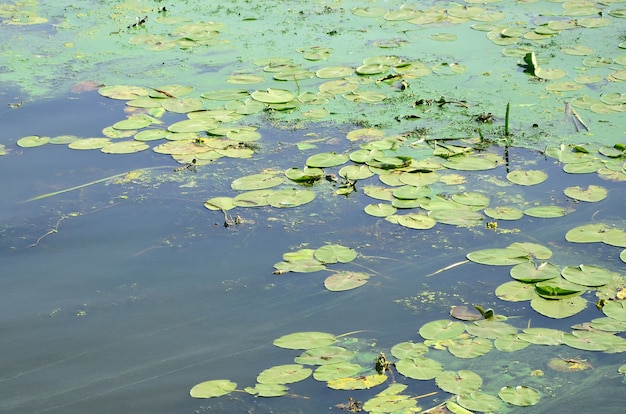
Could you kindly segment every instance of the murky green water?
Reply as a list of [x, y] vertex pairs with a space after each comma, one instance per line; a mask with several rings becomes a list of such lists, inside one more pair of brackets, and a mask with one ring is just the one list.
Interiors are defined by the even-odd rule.
[[[203, 380], [230, 379], [241, 389], [255, 384], [258, 373], [272, 366], [290, 363], [302, 352], [273, 347], [275, 338], [299, 331], [356, 332], [339, 342], [358, 351], [366, 370], [377, 355], [404, 341], [422, 342], [418, 329], [430, 321], [449, 318], [450, 307], [468, 304], [491, 308], [519, 330], [532, 326], [572, 331], [570, 326], [602, 317], [593, 288], [583, 293], [587, 309], [569, 318], [552, 320], [532, 310], [528, 302], [500, 301], [493, 291], [510, 278], [509, 267], [464, 263], [432, 276], [426, 276], [465, 259], [468, 252], [526, 241], [551, 248], [551, 262], [560, 266], [593, 264], [617, 273], [612, 294], [625, 284], [621, 248], [601, 243], [568, 243], [563, 235], [581, 224], [602, 223], [625, 230], [622, 170], [605, 160], [616, 174], [566, 174], [562, 163], [531, 148], [592, 141], [608, 147], [624, 141], [625, 118], [620, 101], [624, 83], [606, 77], [622, 69], [620, 3], [604, 2], [576, 6], [580, 16], [562, 11], [575, 6], [558, 2], [494, 2], [484, 6], [489, 14], [505, 13], [498, 23], [528, 33], [550, 20], [594, 19], [600, 10], [610, 24], [592, 20], [547, 39], [521, 40], [511, 48], [532, 46], [542, 67], [566, 69], [568, 75], [562, 80], [532, 81], [512, 57], [474, 26], [481, 21], [447, 19], [425, 24], [355, 14], [359, 2], [233, 2], [221, 6], [138, 1], [101, 3], [81, 1], [66, 5], [27, 1], [2, 3], [0, 31], [13, 41], [2, 45], [0, 105], [1, 142], [7, 154], [0, 157], [0, 230], [1, 352], [3, 356], [0, 411], [9, 413], [214, 412], [319, 412], [352, 399], [366, 401], [385, 388], [339, 392], [312, 378], [290, 385], [288, 397], [257, 398], [240, 391], [212, 400], [191, 399], [188, 391]], [[246, 116], [236, 125], [254, 125], [262, 135], [251, 159], [223, 157], [194, 171], [164, 154], [149, 151], [123, 155], [69, 149], [66, 145], [18, 146], [15, 141], [27, 135], [101, 137], [104, 129], [127, 117], [125, 101], [101, 97], [87, 82], [155, 87], [170, 84], [193, 85], [195, 94], [240, 87], [249, 91], [280, 87], [299, 94], [315, 91], [327, 80], [314, 77], [279, 83], [255, 61], [268, 57], [289, 57], [311, 72], [333, 66], [358, 67], [366, 57], [400, 55], [405, 61], [422, 60], [434, 73], [407, 77], [410, 88], [378, 81], [385, 75], [350, 75], [364, 92], [386, 94], [382, 103], [356, 103], [337, 95], [322, 106], [329, 112], [319, 120], [308, 112], [319, 107], [308, 102], [286, 111], [275, 108]], [[223, 212], [206, 210], [203, 202], [217, 196], [233, 196], [232, 179], [270, 169], [277, 171], [303, 166], [307, 158], [323, 151], [351, 154], [364, 142], [346, 140], [346, 134], [361, 127], [376, 127], [389, 137], [404, 133], [409, 138], [398, 152], [418, 159], [424, 154], [421, 139], [478, 137], [479, 131], [496, 145], [486, 149], [508, 161], [489, 171], [446, 171], [465, 178], [461, 185], [434, 183], [435, 190], [449, 195], [474, 190], [490, 196], [490, 205], [514, 204], [523, 208], [551, 203], [567, 210], [566, 217], [547, 219], [525, 215], [517, 221], [497, 220], [497, 231], [487, 228], [488, 216], [479, 226], [461, 227], [439, 223], [431, 230], [413, 230], [364, 213], [365, 205], [382, 202], [365, 195], [367, 185], [382, 185], [377, 175], [359, 181], [348, 196], [336, 195], [339, 184], [324, 180], [313, 186], [316, 199], [297, 208], [238, 208], [230, 211], [227, 228]], [[624, 375], [617, 372], [624, 354], [585, 351], [567, 346], [532, 346], [510, 354], [495, 349], [477, 359], [457, 359], [445, 350], [430, 349], [428, 355], [449, 370], [471, 370], [483, 377], [482, 391], [496, 396], [502, 386], [524, 385], [538, 389], [542, 399], [535, 407], [521, 408], [503, 403], [498, 412], [569, 412], [573, 409], [621, 412]], [[329, 272], [272, 274], [285, 252], [337, 243], [358, 251], [355, 262], [327, 266], [332, 270], [367, 271], [371, 278], [362, 288], [332, 293], [323, 286]], [[395, 381], [407, 384], [410, 397], [437, 392], [418, 401], [425, 410], [453, 396], [437, 387], [434, 380], [415, 380], [395, 372]], [[190, 22], [220, 22], [219, 35], [193, 45], [176, 39], [174, 28]], [[607, 198], [591, 204], [564, 196], [565, 187], [604, 186]], [[529, 187], [507, 183], [506, 174], [517, 169], [545, 171], [549, 180]], [[444, 17], [480, 5], [420, 1], [415, 7]], [[588, 360], [594, 369], [558, 373], [547, 366], [551, 358]], [[169, 51], [156, 51], [130, 40], [142, 34], [179, 42]], [[321, 61], [301, 59], [302, 49], [323, 45], [332, 48], [331, 58]], [[587, 58], [559, 52], [562, 48], [582, 44], [594, 48]], [[231, 83], [235, 73], [264, 77], [260, 83], [242, 85]], [[167, 111], [154, 117], [167, 126], [187, 117]], [[419, 99], [436, 100], [441, 96], [464, 105], [415, 105]], [[511, 102], [511, 136], [503, 137], [505, 103]], [[403, 10], [400, 3], [390, 1], [365, 4], [389, 11]], [[569, 101], [589, 128], [588, 132], [564, 109]], [[475, 122], [478, 114], [493, 112], [493, 124]], [[465, 72], [447, 75], [451, 62], [468, 68]], [[602, 77], [595, 84], [574, 79], [587, 74]], [[144, 13], [150, 17], [141, 27], [127, 28]], [[566, 91], [549, 91], [545, 87], [567, 81]], [[206, 99], [205, 108], [221, 108], [225, 102]], [[439, 32], [458, 36], [455, 41], [442, 41]], [[592, 62], [594, 57], [611, 57], [611, 62]], [[324, 170], [339, 176], [339, 166]], [[55, 191], [58, 195], [25, 201]], [[477, 140], [462, 143], [478, 147]]]

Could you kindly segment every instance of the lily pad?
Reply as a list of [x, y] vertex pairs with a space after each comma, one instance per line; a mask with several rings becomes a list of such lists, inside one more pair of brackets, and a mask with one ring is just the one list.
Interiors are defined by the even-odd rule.
[[312, 376], [319, 381], [325, 381], [336, 380], [342, 378], [348, 377], [354, 375], [358, 373], [363, 369], [360, 365], [348, 362], [349, 361], [343, 361], [332, 364], [328, 364], [322, 365], [316, 369]]
[[612, 281], [613, 277], [613, 273], [606, 269], [599, 266], [587, 265], [582, 264], [576, 267], [572, 266], [567, 266], [562, 269], [562, 276], [569, 281], [580, 285], [592, 287], [597, 287], [605, 285]]
[[101, 152], [105, 153], [116, 154], [128, 154], [142, 151], [146, 150], [150, 148], [150, 146], [142, 142], [136, 141], [123, 141], [121, 142], [111, 143], [101, 148]]
[[299, 364], [286, 364], [284, 365], [280, 365], [269, 368], [261, 372], [257, 377], [257, 382], [263, 384], [285, 384], [298, 382], [307, 378], [311, 375], [312, 371], [310, 368], [305, 368]]
[[44, 136], [38, 136], [34, 135], [32, 136], [28, 136], [20, 138], [17, 142], [17, 145], [24, 148], [30, 148], [39, 146], [44, 145], [50, 141], [50, 137]]
[[399, 359], [414, 358], [423, 356], [428, 350], [428, 347], [423, 343], [404, 342], [394, 345], [391, 349], [391, 354], [395, 357]]
[[311, 183], [318, 180], [322, 178], [324, 173], [322, 169], [318, 168], [308, 167], [306, 166], [302, 169], [295, 167], [290, 168], [285, 171], [285, 176], [291, 180], [296, 182], [303, 183]]
[[555, 218], [564, 216], [568, 213], [566, 211], [563, 207], [555, 206], [535, 206], [537, 207], [532, 207], [524, 210], [524, 214], [532, 217], [541, 218]]
[[294, 362], [299, 364], [314, 365], [327, 365], [350, 360], [354, 357], [355, 353], [345, 348], [332, 345], [309, 349], [305, 351], [299, 356], [294, 359]]
[[72, 142], [68, 146], [69, 148], [79, 150], [85, 150], [100, 149], [107, 145], [111, 142], [109, 138], [85, 138], [83, 139], [78, 139]]
[[527, 262], [525, 263], [521, 263], [511, 268], [510, 273], [511, 277], [521, 282], [528, 283], [532, 283], [560, 277], [560, 271], [559, 267], [553, 264], [545, 262], [537, 266], [534, 262]]
[[466, 394], [458, 395], [456, 400], [458, 404], [467, 409], [470, 410], [482, 412], [496, 412], [502, 405], [500, 399], [492, 395], [479, 391], [468, 393]]
[[570, 230], [566, 233], [565, 238], [568, 242], [579, 243], [588, 243], [601, 242], [605, 236], [606, 232], [610, 227], [604, 224], [600, 223], [594, 223], [576, 227]]
[[505, 248], [494, 248], [490, 249], [486, 249], [470, 252], [467, 256], [468, 259], [476, 263], [499, 266], [502, 265], [513, 265], [525, 262], [530, 259], [529, 253], [521, 249]]
[[273, 343], [277, 347], [289, 349], [301, 349], [308, 350], [308, 349], [324, 347], [333, 344], [336, 340], [334, 335], [328, 333], [311, 331], [313, 332], [299, 332], [286, 335], [276, 339]]
[[534, 285], [528, 283], [524, 283], [517, 281], [512, 281], [502, 284], [495, 289], [495, 295], [500, 299], [505, 301], [509, 301], [516, 302], [530, 300], [535, 296]]
[[594, 185], [589, 185], [586, 189], [579, 186], [568, 187], [564, 189], [564, 194], [571, 198], [582, 201], [589, 202], [598, 202], [606, 198], [609, 192], [603, 187]]
[[318, 248], [314, 253], [314, 257], [321, 262], [329, 264], [336, 263], [347, 263], [353, 260], [357, 257], [357, 253], [354, 249], [344, 246], [335, 244], [331, 244]]
[[387, 217], [392, 215], [396, 213], [397, 209], [390, 204], [382, 203], [376, 204], [368, 204], [364, 209], [365, 212], [370, 215], [376, 217]]
[[373, 375], [362, 376], [355, 378], [350, 377], [333, 380], [327, 382], [328, 387], [332, 389], [349, 390], [368, 389], [381, 384], [387, 380], [387, 376], [383, 374], [377, 374]]
[[624, 339], [610, 333], [591, 331], [581, 331], [575, 330], [570, 334], [563, 335], [563, 343], [573, 348], [588, 351], [605, 351], [611, 348], [619, 342], [621, 343]]
[[253, 92], [250, 96], [254, 99], [260, 102], [264, 103], [273, 104], [286, 103], [292, 101], [296, 96], [290, 91], [282, 89], [269, 88], [264, 91], [257, 91]]
[[488, 208], [484, 209], [485, 215], [493, 219], [500, 220], [517, 220], [523, 217], [523, 211], [513, 207], [499, 206], [500, 207]]
[[464, 339], [457, 339], [447, 347], [450, 353], [459, 358], [470, 359], [482, 356], [489, 352], [493, 348], [493, 344], [489, 339], [483, 338], [468, 338]]
[[573, 283], [563, 278], [554, 278], [535, 283], [535, 289], [538, 295], [546, 299], [561, 299], [570, 298], [582, 294], [586, 288], [579, 284]]
[[430, 211], [428, 215], [432, 218], [441, 223], [463, 227], [468, 227], [480, 225], [485, 217], [481, 213], [473, 211], [460, 209], [461, 210], [447, 209], [442, 209], [440, 210], [436, 210]]
[[518, 334], [518, 337], [523, 340], [532, 344], [539, 345], [560, 345], [562, 342], [562, 338], [565, 333], [559, 330], [547, 328], [527, 328], [523, 330], [523, 332]]
[[231, 188], [234, 190], [241, 191], [265, 189], [277, 186], [283, 183], [284, 181], [283, 177], [277, 174], [269, 173], [263, 173], [259, 174], [254, 174], [238, 178], [231, 183]]
[[306, 161], [306, 165], [309, 167], [323, 168], [337, 166], [345, 163], [349, 160], [349, 156], [345, 154], [339, 154], [335, 152], [327, 152], [323, 153], [319, 153], [309, 157]]
[[271, 189], [261, 189], [257, 190], [247, 191], [243, 193], [239, 194], [233, 198], [233, 204], [238, 207], [260, 207], [269, 205], [269, 202], [267, 200], [268, 196], [272, 194], [275, 191]]
[[260, 397], [277, 397], [285, 395], [288, 391], [288, 387], [282, 384], [277, 384], [273, 383], [263, 384], [258, 383], [253, 387], [246, 387], [244, 390], [248, 393], [255, 396]]
[[531, 300], [531, 307], [539, 313], [545, 316], [556, 319], [566, 318], [574, 315], [584, 310], [587, 305], [587, 301], [579, 296], [558, 300], [549, 299], [545, 299], [541, 297], [536, 297]]
[[546, 173], [542, 171], [538, 170], [517, 170], [509, 173], [506, 176], [508, 180], [516, 184], [526, 186], [535, 185], [545, 181], [548, 177]]
[[602, 307], [602, 312], [607, 316], [611, 318], [615, 319], [619, 321], [626, 321], [626, 301], [610, 301]]
[[435, 226], [436, 220], [429, 216], [424, 214], [416, 213], [409, 213], [411, 214], [401, 215], [397, 216], [397, 223], [404, 227], [420, 230], [426, 230], [431, 228]]
[[421, 380], [426, 380], [433, 379], [442, 372], [442, 366], [438, 362], [432, 359], [424, 357], [417, 357], [415, 358], [407, 358], [399, 360], [396, 364], [396, 368], [399, 373], [409, 378]]
[[437, 386], [443, 390], [450, 393], [460, 395], [478, 391], [481, 387], [483, 382], [481, 377], [472, 371], [468, 370], [461, 370], [457, 372], [451, 371], [442, 371], [435, 379]]
[[194, 398], [210, 398], [222, 396], [228, 394], [236, 389], [237, 384], [229, 380], [212, 380], [203, 382], [195, 385], [190, 391], [190, 396]]
[[465, 331], [465, 326], [462, 322], [446, 320], [437, 320], [429, 322], [422, 326], [419, 330], [419, 334], [425, 339], [438, 340], [455, 338], [456, 337]]
[[534, 405], [538, 403], [540, 399], [540, 393], [536, 390], [530, 387], [524, 386], [518, 386], [514, 387], [510, 386], [506, 386], [501, 389], [498, 394], [501, 399], [510, 404], [518, 406], [530, 406]]

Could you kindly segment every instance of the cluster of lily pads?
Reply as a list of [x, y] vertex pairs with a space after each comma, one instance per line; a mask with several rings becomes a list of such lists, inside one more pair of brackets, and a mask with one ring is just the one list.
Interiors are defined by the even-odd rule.
[[[542, 392], [530, 386], [522, 384], [510, 384], [503, 387], [496, 393], [485, 391], [482, 377], [474, 371], [463, 369], [457, 371], [446, 370], [438, 360], [445, 360], [441, 352], [445, 351], [457, 358], [471, 360], [484, 356], [495, 348], [501, 352], [516, 352], [533, 345], [566, 345], [579, 350], [614, 352], [626, 352], [626, 340], [614, 333], [625, 331], [626, 309], [609, 312], [617, 318], [612, 323], [580, 324], [570, 333], [555, 329], [528, 327], [521, 330], [507, 322], [507, 318], [486, 312], [472, 312], [459, 306], [452, 308], [451, 315], [458, 320], [442, 319], [429, 322], [420, 327], [421, 342], [406, 341], [395, 345], [387, 351], [396, 361], [388, 360], [385, 352], [375, 353], [373, 348], [355, 349], [355, 340], [340, 339], [352, 333], [337, 336], [322, 332], [297, 332], [275, 339], [274, 346], [304, 351], [289, 364], [279, 365], [263, 370], [256, 378], [257, 385], [244, 388], [245, 392], [258, 397], [275, 397], [288, 394], [288, 385], [312, 377], [334, 390], [357, 390], [374, 388], [390, 380], [388, 387], [356, 407], [360, 411], [383, 413], [402, 412], [414, 412], [422, 409], [417, 406], [420, 397], [404, 393], [408, 386], [403, 383], [410, 380], [433, 381], [439, 388], [452, 396], [443, 403], [451, 412], [465, 413], [470, 411], [491, 412], [503, 409], [506, 402], [510, 406], [529, 406], [539, 403]], [[226, 395], [236, 390], [238, 384], [226, 379], [213, 379], [196, 384], [189, 392], [193, 398], [211, 398]], [[585, 360], [554, 358], [547, 365], [554, 370], [564, 372], [587, 369], [591, 367]], [[533, 371], [532, 375], [543, 376], [543, 371]], [[619, 372], [626, 373], [626, 365], [621, 365]], [[397, 378], [394, 371], [404, 377]]]
[[[327, 265], [331, 264], [352, 262], [357, 256], [357, 252], [351, 248], [337, 244], [329, 244], [316, 249], [305, 248], [283, 254], [283, 261], [279, 262], [274, 265], [275, 270], [273, 274], [283, 274], [288, 272], [303, 273], [317, 272], [323, 270], [328, 270]], [[354, 289], [367, 283], [370, 277], [368, 273], [364, 272], [350, 271], [338, 271], [327, 277], [324, 282], [324, 286], [331, 291], [342, 291]]]

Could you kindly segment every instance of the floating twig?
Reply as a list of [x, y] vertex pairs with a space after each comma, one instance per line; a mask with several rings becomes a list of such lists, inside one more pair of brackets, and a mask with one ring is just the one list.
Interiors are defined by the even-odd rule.
[[440, 269], [430, 274], [426, 275], [426, 277], [434, 276], [435, 275], [440, 273], [451, 269], [456, 267], [470, 262], [469, 260], [463, 260], [465, 261], [458, 262]]

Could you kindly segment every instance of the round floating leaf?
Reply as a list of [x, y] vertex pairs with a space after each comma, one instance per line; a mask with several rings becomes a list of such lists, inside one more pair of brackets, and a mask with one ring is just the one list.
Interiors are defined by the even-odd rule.
[[148, 126], [152, 124], [152, 120], [147, 117], [131, 117], [131, 118], [124, 120], [116, 122], [112, 127], [119, 130], [131, 130], [140, 129]]
[[494, 248], [490, 249], [485, 249], [467, 253], [467, 258], [473, 262], [488, 265], [513, 265], [525, 262], [529, 260], [530, 256], [526, 251], [520, 249], [506, 248]]
[[397, 188], [393, 190], [393, 196], [398, 199], [405, 200], [415, 200], [420, 199], [427, 196], [431, 194], [431, 189], [426, 186], [422, 186], [404, 185], [404, 186]]
[[517, 220], [523, 217], [523, 212], [516, 208], [512, 207], [500, 206], [501, 207], [489, 208], [484, 209], [484, 214], [493, 219], [500, 220]]
[[457, 396], [457, 403], [468, 410], [483, 412], [495, 412], [501, 407], [501, 400], [494, 396], [480, 391], [477, 391]]
[[534, 285], [526, 283], [515, 281], [511, 281], [503, 284], [497, 287], [495, 291], [495, 295], [502, 300], [516, 302], [530, 300], [535, 296]]
[[346, 77], [351, 75], [354, 73], [354, 69], [350, 67], [338, 66], [334, 66], [332, 67], [328, 67], [320, 69], [316, 72], [316, 76], [321, 79], [340, 78]]
[[598, 202], [606, 198], [609, 192], [603, 187], [594, 185], [589, 185], [586, 189], [576, 186], [568, 187], [564, 189], [564, 194], [571, 198], [582, 201], [591, 202]]
[[542, 281], [559, 277], [561, 272], [558, 266], [546, 262], [542, 263], [538, 266], [532, 262], [528, 262], [524, 263], [521, 263], [511, 268], [510, 273], [511, 277], [519, 281], [526, 283], [532, 283]]
[[523, 330], [523, 332], [518, 334], [519, 338], [527, 342], [538, 345], [558, 345], [562, 343], [562, 338], [565, 333], [559, 330], [547, 328], [527, 328]]
[[591, 321], [591, 326], [593, 329], [600, 330], [607, 332], [626, 332], [626, 321], [619, 321], [615, 319], [607, 317], [600, 318], [596, 318]]
[[626, 247], [626, 231], [616, 228], [608, 230], [604, 233], [604, 237], [602, 238], [602, 242], [609, 245], [619, 247]]
[[271, 104], [287, 103], [291, 101], [296, 97], [293, 93], [287, 90], [271, 88], [266, 89], [268, 90], [262, 91], [256, 91], [251, 94], [252, 98], [260, 102]]
[[579, 296], [578, 296], [567, 299], [556, 300], [550, 299], [545, 299], [541, 297], [536, 297], [531, 300], [531, 306], [534, 310], [543, 315], [551, 318], [560, 319], [575, 315], [585, 309], [587, 301]]
[[345, 361], [332, 364], [326, 364], [321, 366], [317, 368], [313, 374], [314, 378], [319, 381], [326, 381], [335, 380], [351, 376], [356, 374], [363, 369], [360, 365], [352, 363]]
[[285, 384], [298, 382], [303, 380], [310, 376], [313, 371], [309, 368], [305, 368], [301, 365], [297, 364], [286, 364], [284, 365], [275, 366], [262, 371], [257, 377], [257, 382], [263, 384]]
[[[400, 174], [399, 178], [402, 183], [418, 187], [421, 186], [426, 186], [435, 182], [439, 180], [440, 176], [437, 172], [405, 172]], [[398, 167], [404, 166], [403, 163], [402, 165], [398, 165]]]
[[324, 282], [326, 289], [333, 291], [342, 291], [354, 289], [363, 285], [368, 282], [369, 276], [367, 273], [361, 272], [343, 271], [334, 274], [326, 278]]
[[424, 214], [416, 213], [409, 213], [411, 214], [401, 215], [397, 216], [397, 223], [404, 227], [421, 230], [426, 230], [431, 228], [435, 226], [436, 220], [429, 216]]
[[530, 406], [534, 405], [538, 403], [540, 399], [540, 395], [538, 391], [532, 388], [525, 386], [518, 386], [514, 387], [508, 386], [501, 389], [498, 394], [501, 399], [506, 402], [513, 405], [520, 406]]
[[490, 157], [474, 156], [457, 156], [448, 159], [441, 164], [445, 167], [454, 170], [471, 171], [488, 170], [496, 168], [498, 164], [498, 161]]
[[322, 332], [298, 332], [296, 333], [288, 334], [274, 340], [273, 344], [278, 347], [289, 349], [301, 349], [308, 350], [308, 349], [324, 347], [332, 344], [336, 341], [334, 335]]
[[460, 320], [467, 321], [474, 321], [478, 320], [483, 319], [483, 315], [474, 307], [462, 305], [458, 306], [452, 306], [450, 311], [450, 315], [455, 318]]
[[203, 108], [203, 104], [202, 100], [198, 98], [193, 98], [173, 99], [169, 98], [162, 101], [161, 106], [166, 110], [170, 112], [177, 113], [187, 113], [200, 110]]
[[481, 377], [472, 371], [466, 370], [461, 370], [457, 372], [451, 371], [442, 371], [435, 379], [437, 386], [446, 392], [459, 395], [478, 391], [481, 387], [483, 382]]
[[321, 262], [330, 264], [339, 262], [343, 263], [347, 263], [353, 260], [357, 257], [357, 253], [354, 249], [344, 246], [335, 244], [331, 244], [318, 248], [314, 253], [314, 257]]
[[539, 184], [547, 179], [547, 175], [545, 172], [537, 170], [518, 170], [508, 173], [506, 176], [508, 180], [516, 184], [527, 186]]
[[362, 409], [368, 412], [381, 413], [403, 412], [410, 413], [416, 411], [417, 401], [405, 395], [396, 395], [380, 394], [364, 402]]
[[542, 245], [536, 243], [526, 242], [514, 242], [506, 248], [526, 251], [531, 257], [541, 260], [545, 260], [549, 259], [552, 255], [552, 251], [548, 248]]
[[295, 188], [290, 189], [280, 190], [275, 192], [268, 197], [268, 201], [271, 206], [278, 208], [287, 208], [296, 207], [311, 202], [315, 197], [315, 192], [308, 190], [302, 190]]
[[494, 346], [501, 352], [513, 352], [518, 351], [527, 347], [531, 344], [519, 338], [517, 334], [511, 334], [498, 337], [494, 342]]
[[494, 347], [491, 341], [485, 338], [472, 338], [470, 339], [458, 339], [452, 344], [448, 345], [448, 351], [455, 356], [459, 358], [466, 358], [464, 359], [475, 358], [484, 355], [490, 351]]
[[113, 85], [111, 86], [106, 86], [98, 89], [98, 93], [101, 95], [112, 99], [129, 100], [135, 99], [141, 97], [149, 96], [151, 90], [143, 87], [123, 85]]
[[236, 389], [237, 384], [229, 380], [225, 380], [216, 380], [206, 381], [195, 385], [190, 391], [190, 396], [194, 398], [210, 398], [222, 396], [228, 394]]
[[436, 361], [432, 359], [424, 357], [417, 357], [415, 358], [408, 358], [399, 360], [396, 364], [396, 368], [398, 372], [406, 377], [421, 380], [427, 380], [435, 378], [442, 370], [442, 366]]
[[378, 374], [374, 375], [363, 376], [356, 378], [349, 377], [328, 381], [327, 386], [332, 389], [349, 390], [368, 389], [381, 384], [387, 380], [387, 376], [383, 374]]
[[430, 211], [428, 215], [432, 218], [441, 223], [465, 227], [469, 227], [479, 225], [481, 224], [484, 218], [482, 214], [478, 212], [465, 210], [444, 209], [440, 210], [436, 210]]
[[589, 351], [605, 351], [615, 346], [619, 346], [618, 342], [624, 341], [623, 339], [612, 334], [603, 332], [587, 331], [579, 331], [575, 330], [570, 334], [564, 334], [562, 339], [563, 343], [573, 348]]
[[256, 384], [255, 387], [246, 387], [244, 390], [248, 393], [255, 396], [260, 397], [278, 397], [287, 394], [288, 387], [282, 384], [271, 384]]
[[83, 150], [101, 149], [103, 147], [107, 145], [111, 142], [109, 138], [85, 138], [83, 139], [78, 139], [70, 143], [68, 147], [72, 149]]
[[166, 138], [168, 135], [168, 131], [161, 129], [148, 129], [140, 132], [134, 135], [134, 139], [142, 142], [158, 140]]
[[305, 183], [310, 183], [318, 180], [322, 178], [324, 173], [322, 169], [318, 168], [314, 168], [305, 166], [303, 170], [296, 167], [293, 167], [285, 171], [285, 176], [291, 180], [296, 182]]
[[425, 339], [438, 340], [455, 338], [456, 337], [465, 331], [465, 326], [462, 322], [446, 320], [437, 320], [429, 322], [422, 326], [419, 330], [419, 334]]
[[464, 205], [480, 208], [486, 208], [489, 204], [489, 197], [481, 193], [475, 192], [465, 192], [461, 193], [452, 194], [451, 198], [452, 200]]
[[370, 177], [374, 175], [374, 174], [367, 165], [347, 165], [349, 166], [342, 167], [339, 171], [339, 175], [342, 177], [352, 181], [365, 179]]
[[608, 301], [602, 308], [602, 312], [607, 316], [616, 320], [621, 321], [626, 321], [626, 301]]
[[561, 217], [566, 215], [566, 211], [564, 208], [556, 206], [539, 206], [533, 207], [524, 210], [524, 214], [532, 217], [543, 218], [552, 218]]
[[235, 207], [234, 203], [234, 199], [230, 197], [215, 197], [208, 200], [204, 203], [205, 208], [212, 210], [219, 211], [217, 210], [227, 211]]
[[222, 90], [219, 90], [208, 92], [201, 94], [202, 98], [210, 100], [225, 101], [234, 101], [244, 99], [250, 96], [247, 90], [239, 89], [226, 89]]
[[213, 119], [189, 119], [174, 123], [168, 127], [168, 131], [177, 133], [198, 132], [202, 132], [210, 130], [218, 126], [218, 122]]
[[535, 69], [534, 74], [539, 78], [550, 80], [555, 80], [560, 79], [568, 75], [565, 70], [553, 68], [554, 69], [550, 69], [539, 67]]
[[396, 213], [397, 209], [391, 205], [383, 203], [377, 204], [368, 204], [364, 209], [365, 212], [370, 215], [376, 217], [387, 217], [392, 215]]
[[355, 353], [339, 346], [326, 346], [322, 347], [309, 349], [304, 352], [293, 360], [298, 364], [315, 365], [322, 365], [335, 364], [339, 362], [349, 361], [354, 357]]
[[579, 284], [573, 283], [563, 278], [556, 278], [542, 281], [535, 284], [535, 289], [538, 295], [546, 299], [564, 299], [580, 295], [585, 289], [585, 287]]
[[589, 224], [576, 227], [570, 230], [566, 233], [565, 238], [568, 242], [579, 243], [588, 243], [601, 242], [605, 236], [606, 232], [609, 228], [607, 225], [600, 223], [595, 223], [593, 224]]
[[238, 191], [255, 190], [271, 188], [281, 184], [284, 182], [283, 177], [279, 175], [271, 173], [262, 173], [260, 174], [254, 174], [238, 178], [231, 183], [231, 188]]
[[233, 204], [238, 207], [260, 207], [268, 205], [267, 197], [275, 191], [271, 189], [261, 189], [259, 190], [248, 191], [238, 195], [233, 199]]
[[314, 167], [321, 168], [337, 166], [346, 163], [349, 159], [348, 155], [344, 154], [339, 154], [335, 152], [324, 152], [326, 153], [321, 153], [310, 156], [306, 161], [306, 165], [310, 167]]
[[126, 154], [138, 152], [145, 150], [150, 148], [150, 146], [142, 142], [136, 141], [125, 141], [121, 142], [117, 142], [109, 144], [101, 148], [102, 153], [119, 154]]
[[26, 148], [35, 147], [43, 145], [50, 141], [50, 137], [44, 136], [45, 137], [38, 136], [32, 135], [34, 136], [26, 136], [21, 138], [17, 141], [17, 145], [21, 147]]
[[493, 339], [503, 336], [517, 333], [517, 328], [514, 327], [504, 322], [484, 319], [466, 325], [466, 331], [471, 335], [482, 338]]
[[588, 265], [581, 264], [581, 265], [575, 267], [571, 266], [564, 267], [561, 272], [563, 277], [567, 280], [576, 284], [585, 286], [596, 287], [605, 285], [612, 281], [613, 277], [613, 273], [606, 269], [598, 266]]
[[320, 262], [314, 259], [307, 260], [287, 261], [277, 263], [273, 266], [282, 273], [286, 272], [305, 273], [311, 273], [319, 271], [326, 269], [326, 266]]
[[395, 357], [399, 359], [414, 358], [423, 356], [428, 350], [428, 347], [423, 343], [404, 342], [394, 345], [391, 349], [391, 354]]

